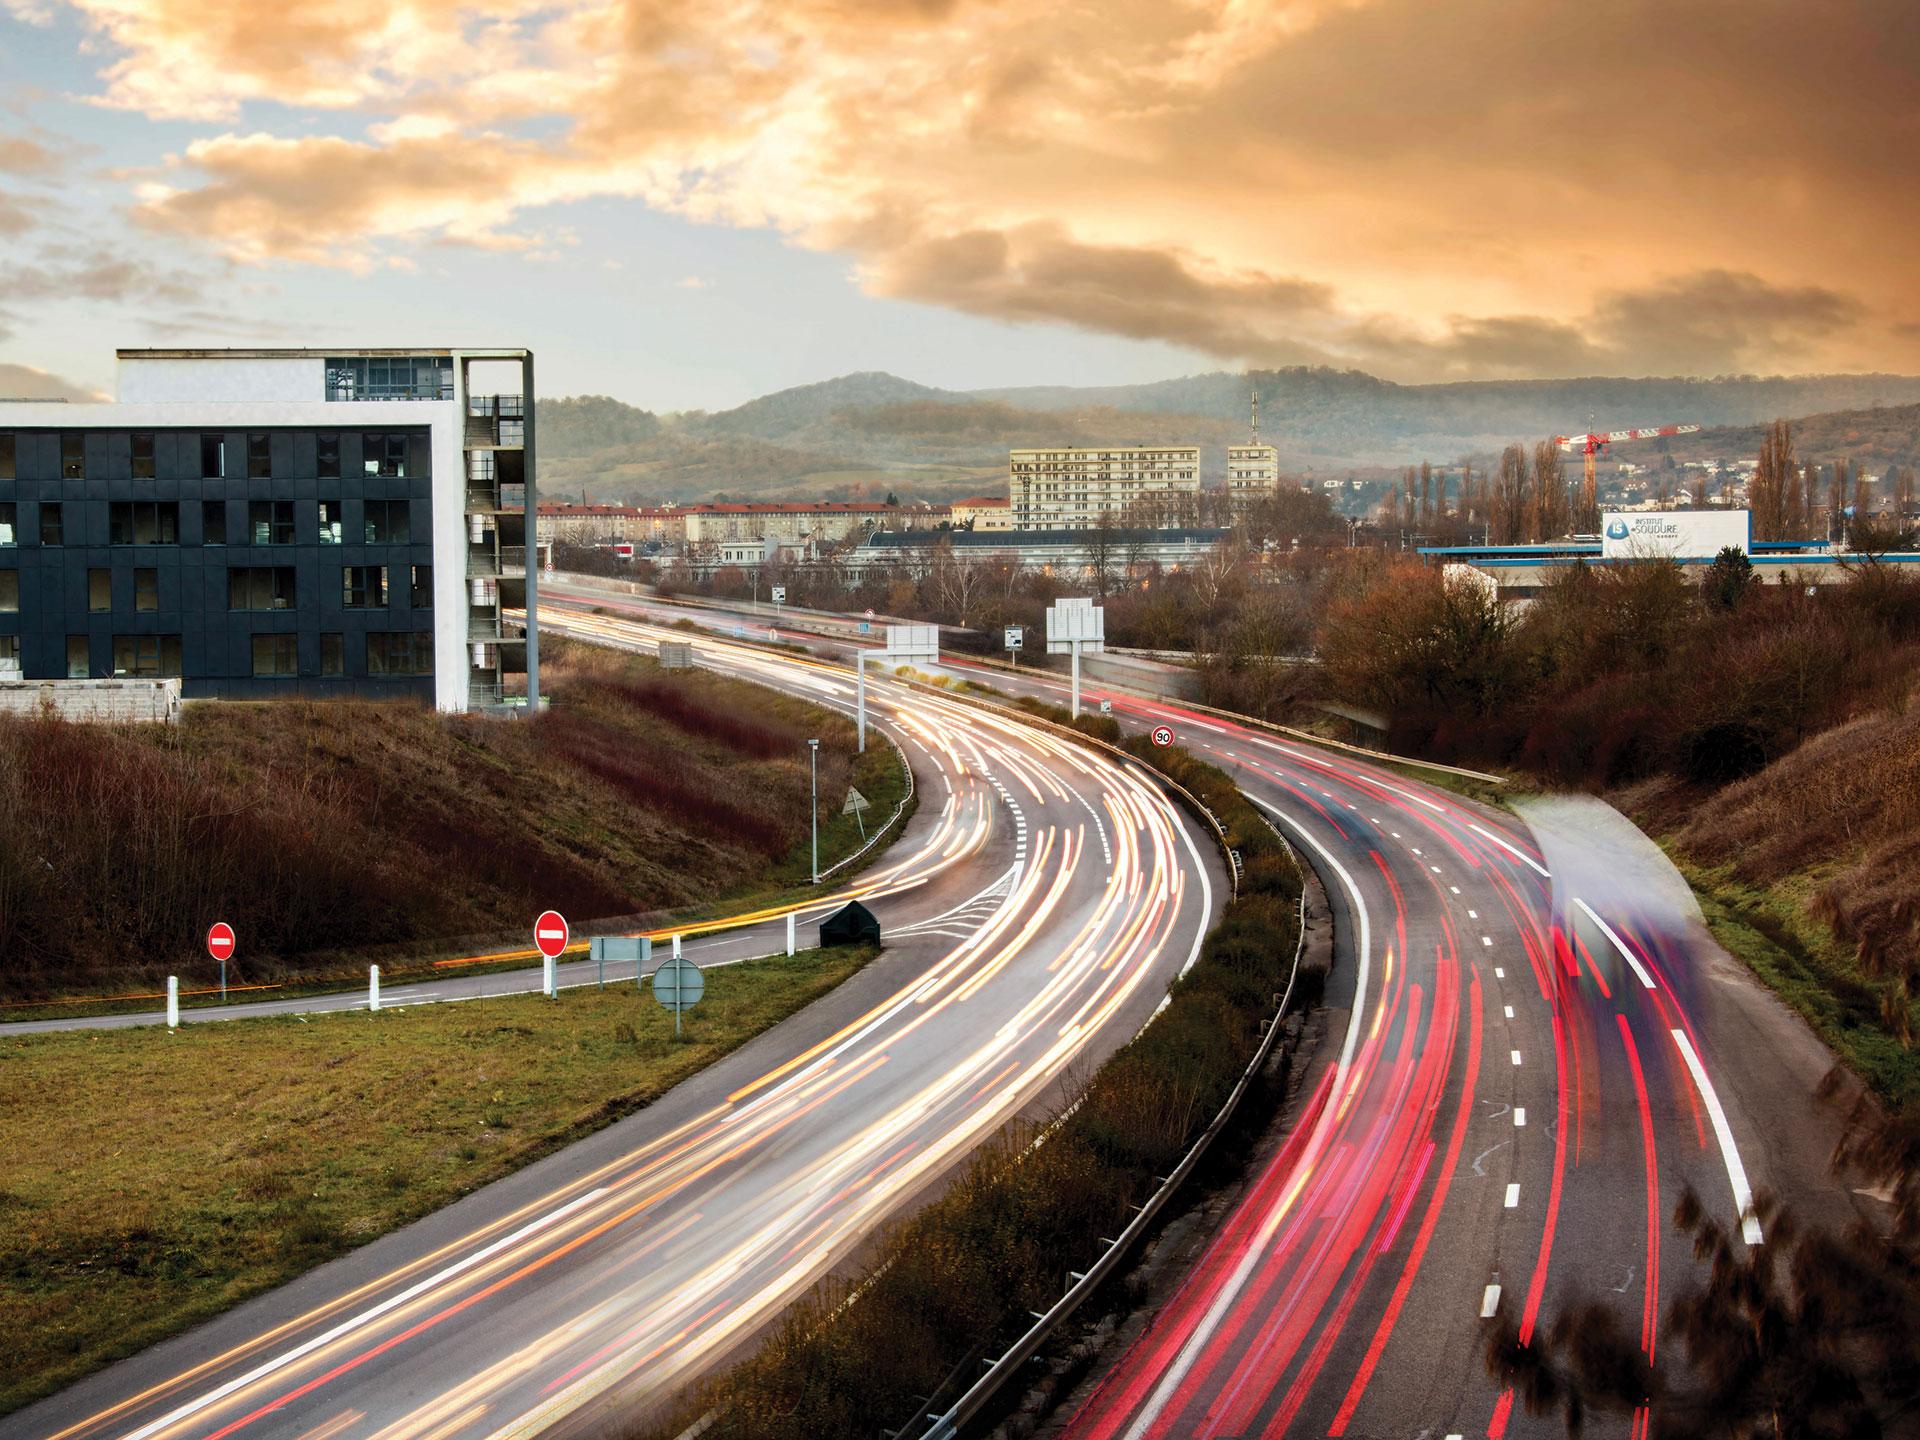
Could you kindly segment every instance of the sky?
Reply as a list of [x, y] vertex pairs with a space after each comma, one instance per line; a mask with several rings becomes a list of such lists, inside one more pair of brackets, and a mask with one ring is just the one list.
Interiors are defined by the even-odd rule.
[[545, 393], [605, 393], [655, 411], [727, 407], [764, 392], [858, 370], [885, 370], [940, 387], [1129, 383], [1212, 369], [1326, 364], [1409, 382], [1603, 375], [1920, 371], [1920, 6], [1901, 0], [652, 0], [0, 0], [0, 394], [110, 391], [116, 345], [532, 345]]

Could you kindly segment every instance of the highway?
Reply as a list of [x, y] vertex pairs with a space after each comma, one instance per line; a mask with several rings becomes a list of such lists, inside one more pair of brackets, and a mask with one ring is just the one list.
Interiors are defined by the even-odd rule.
[[[1632, 845], [1601, 853], [1590, 835], [1544, 814], [1537, 826], [1353, 758], [1179, 706], [1095, 689], [1129, 730], [1168, 724], [1183, 744], [1226, 768], [1318, 871], [1336, 909], [1338, 957], [1329, 997], [1332, 1038], [1306, 1082], [1298, 1117], [1284, 1144], [1261, 1158], [1240, 1200], [1187, 1279], [1113, 1371], [1088, 1388], [1061, 1432], [1075, 1440], [1304, 1436], [1561, 1434], [1559, 1421], [1526, 1417], [1482, 1364], [1483, 1318], [1503, 1309], [1529, 1337], [1576, 1296], [1611, 1300], [1649, 1356], [1666, 1355], [1665, 1308], [1694, 1272], [1690, 1251], [1673, 1243], [1667, 1217], [1685, 1185], [1750, 1243], [1765, 1243], [1760, 1225], [1739, 1220], [1751, 1193], [1768, 1187], [1827, 1219], [1844, 1218], [1854, 1198], [1826, 1173], [1834, 1125], [1810, 1097], [1830, 1058], [1800, 1022], [1711, 944]], [[1062, 699], [1058, 678], [955, 665], [1004, 691]], [[1620, 1420], [1619, 1434], [1645, 1434], [1645, 1412]]]
[[[1118, 1047], [1147, 1021], [1216, 918], [1226, 883], [1210, 841], [1143, 773], [1025, 725], [870, 676], [872, 713], [905, 744], [921, 790], [920, 808], [887, 858], [855, 882], [887, 929], [887, 951], [851, 981], [641, 1112], [450, 1207], [0, 1422], [0, 1436], [176, 1440], [283, 1435], [308, 1440], [497, 1440], [580, 1428], [648, 1404], [723, 1361], [820, 1275], [855, 1255], [864, 1239], [1018, 1111], [1041, 1115], [1061, 1103], [1063, 1074]], [[843, 668], [719, 640], [696, 641], [700, 662], [846, 709], [853, 678]], [[662, 632], [578, 610], [555, 624], [650, 650]]]

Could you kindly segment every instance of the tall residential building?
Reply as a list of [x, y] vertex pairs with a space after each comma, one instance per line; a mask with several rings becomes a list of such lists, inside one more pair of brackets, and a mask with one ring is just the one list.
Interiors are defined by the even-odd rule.
[[[526, 559], [526, 508], [534, 502], [533, 357], [527, 349], [120, 350], [115, 403], [0, 402], [0, 675], [30, 680], [177, 676], [187, 697], [365, 696], [418, 698], [452, 711], [502, 704], [510, 676], [524, 672], [537, 690], [537, 646], [504, 628], [504, 611], [536, 603]], [[473, 380], [500, 379], [501, 393], [474, 393]]]
[[1009, 499], [1013, 530], [1085, 529], [1115, 519], [1134, 502], [1158, 494], [1199, 491], [1199, 450], [1199, 446], [1146, 446], [1097, 449], [1034, 449], [1009, 452]]
[[1236, 507], [1273, 496], [1278, 487], [1279, 469], [1277, 448], [1269, 444], [1253, 444], [1228, 446], [1227, 488]]

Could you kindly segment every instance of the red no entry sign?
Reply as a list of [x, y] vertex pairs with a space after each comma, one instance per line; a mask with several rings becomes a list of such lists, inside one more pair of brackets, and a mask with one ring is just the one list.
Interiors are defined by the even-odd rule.
[[1158, 726], [1153, 729], [1150, 737], [1153, 744], [1160, 747], [1172, 746], [1175, 738], [1173, 731], [1168, 726]]
[[536, 921], [534, 936], [537, 950], [546, 958], [557, 958], [566, 948], [569, 938], [569, 928], [565, 919], [557, 912], [549, 910], [541, 914]]
[[223, 921], [210, 926], [206, 939], [206, 947], [210, 956], [215, 959], [223, 961], [232, 957], [235, 951], [237, 942], [235, 932], [230, 925]]

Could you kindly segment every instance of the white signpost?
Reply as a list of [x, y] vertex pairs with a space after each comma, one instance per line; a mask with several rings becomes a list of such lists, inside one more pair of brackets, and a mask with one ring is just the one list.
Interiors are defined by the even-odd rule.
[[1625, 559], [1663, 557], [1684, 560], [1712, 560], [1723, 549], [1731, 547], [1747, 554], [1751, 549], [1751, 516], [1747, 509], [1655, 512], [1608, 512], [1602, 516], [1602, 559]]
[[786, 600], [786, 587], [782, 585], [773, 585], [770, 589], [772, 603], [777, 607], [782, 606]]
[[1083, 654], [1102, 653], [1104, 649], [1104, 609], [1095, 605], [1090, 598], [1060, 599], [1047, 610], [1047, 649], [1049, 654], [1069, 653], [1072, 657], [1071, 716], [1077, 719], [1080, 713], [1080, 659]]
[[1018, 655], [1024, 644], [1024, 627], [1016, 625], [1005, 626], [1004, 637], [1004, 648], [1010, 653], [1013, 664], [1017, 665]]
[[864, 752], [866, 745], [866, 698], [865, 667], [867, 660], [876, 658], [893, 664], [914, 661], [936, 662], [938, 658], [938, 627], [934, 625], [887, 625], [887, 645], [880, 651], [862, 651], [856, 655], [858, 751]]

